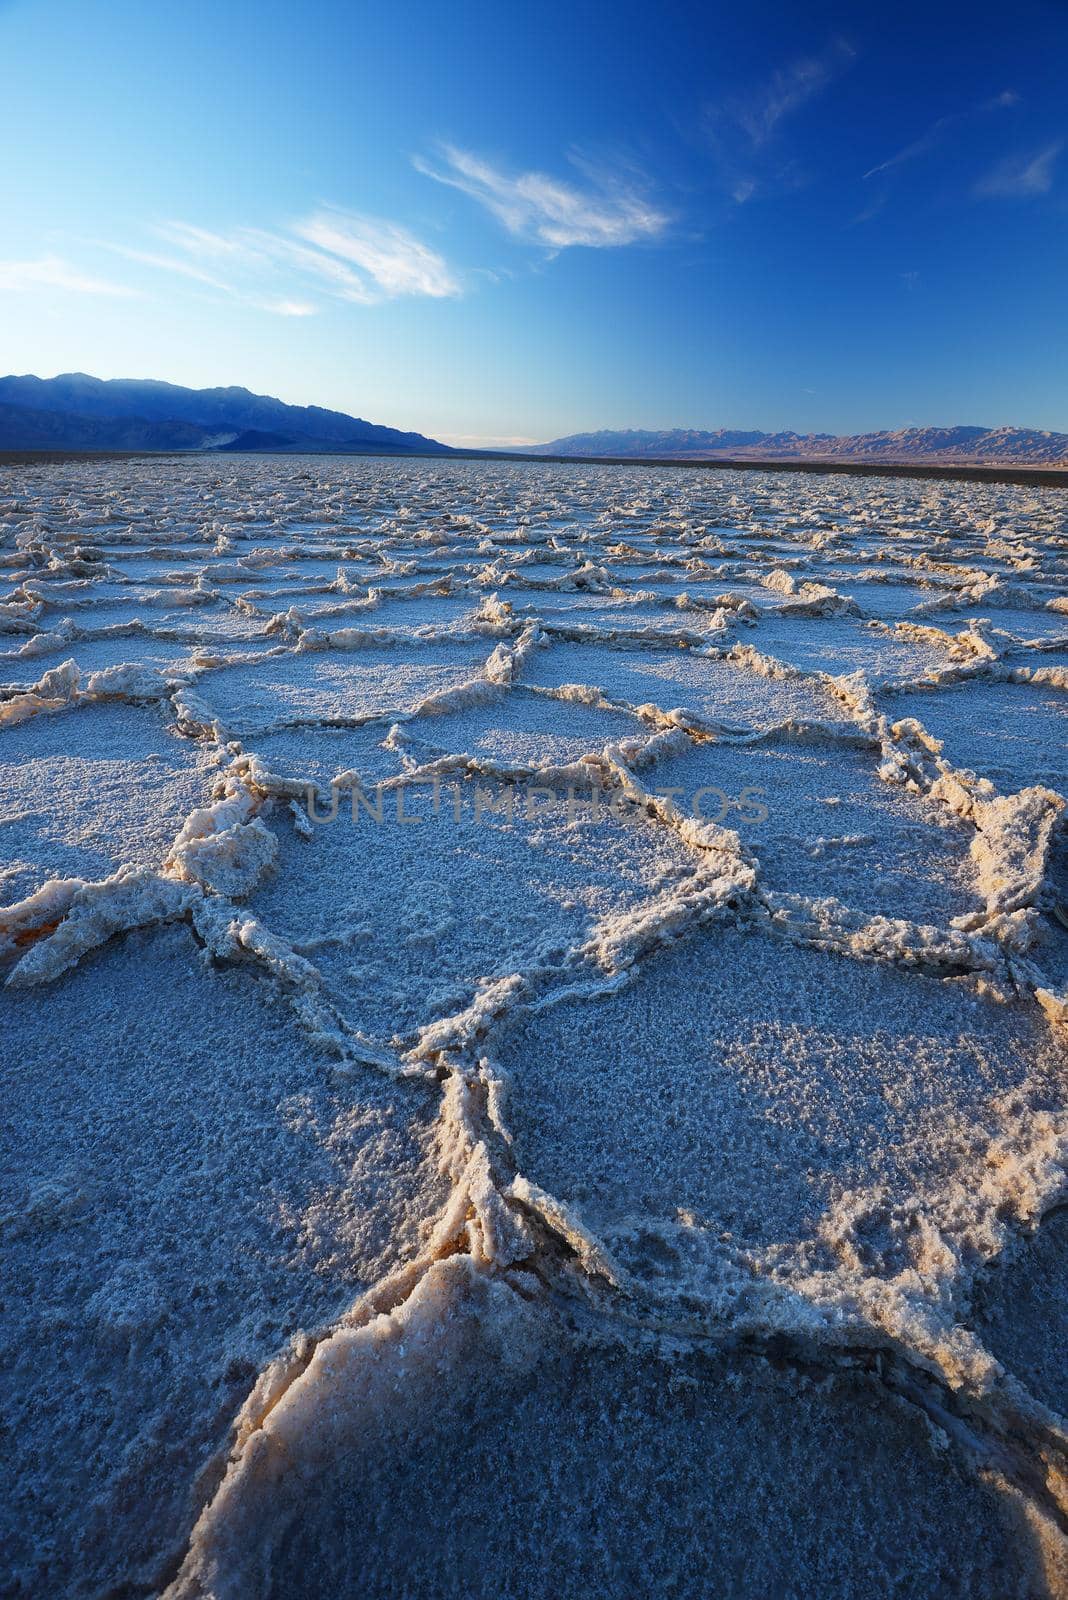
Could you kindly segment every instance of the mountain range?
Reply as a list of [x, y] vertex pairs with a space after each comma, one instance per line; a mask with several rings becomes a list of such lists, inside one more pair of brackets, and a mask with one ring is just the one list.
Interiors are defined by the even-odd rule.
[[[297, 406], [238, 387], [194, 389], [155, 380], [98, 379], [78, 372], [45, 379], [30, 375], [0, 377], [0, 450], [171, 452], [175, 451], [376, 453], [452, 455], [460, 452], [420, 433], [400, 431], [319, 406]], [[958, 426], [909, 428], [847, 436], [747, 430], [605, 430], [571, 435], [527, 448], [526, 455], [689, 460], [757, 460], [1048, 467], [1068, 465], [1068, 434], [1013, 427]]]
[[31, 375], [0, 377], [0, 450], [145, 451], [323, 451], [353, 453], [450, 454], [449, 446], [415, 432], [404, 432], [316, 406], [296, 406], [237, 387], [193, 389], [154, 380], [102, 380], [77, 372], [45, 380]]
[[1068, 434], [1013, 427], [960, 426], [947, 428], [917, 427], [847, 436], [735, 430], [605, 430], [568, 436], [530, 449], [531, 454], [562, 456], [590, 456], [692, 460], [751, 459], [862, 461], [906, 463], [1054, 466], [1068, 463]]

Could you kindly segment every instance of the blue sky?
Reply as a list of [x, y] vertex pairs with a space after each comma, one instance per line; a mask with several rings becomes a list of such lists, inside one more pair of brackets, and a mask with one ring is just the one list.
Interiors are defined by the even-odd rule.
[[1068, 427], [1068, 5], [1040, 0], [903, 3], [884, 8], [762, 0], [739, 5], [523, 0], [399, 0], [391, 6], [307, 1], [0, 0], [2, 175], [0, 182], [0, 370], [159, 377], [194, 385], [232, 383], [462, 442], [532, 442], [591, 427], [725, 426], [848, 432], [942, 421]]

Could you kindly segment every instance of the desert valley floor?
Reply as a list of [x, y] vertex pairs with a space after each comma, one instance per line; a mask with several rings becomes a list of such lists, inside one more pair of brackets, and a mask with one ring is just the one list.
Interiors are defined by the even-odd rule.
[[1068, 872], [1063, 792], [1068, 646], [1068, 491], [870, 477], [389, 459], [195, 457], [0, 467], [0, 1039], [3, 1070], [0, 1594], [284, 1600], [626, 1597], [1034, 1597], [1068, 1593]]

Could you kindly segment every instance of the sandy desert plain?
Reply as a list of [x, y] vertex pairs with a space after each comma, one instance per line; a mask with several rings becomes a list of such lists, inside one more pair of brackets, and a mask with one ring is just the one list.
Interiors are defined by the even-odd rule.
[[189, 457], [0, 467], [0, 1044], [3, 1056], [3, 1595], [319, 1600], [359, 1597], [1025, 1597], [1068, 1593], [1068, 891], [1064, 743], [1068, 656], [1068, 490], [959, 482], [637, 467], [312, 457]]

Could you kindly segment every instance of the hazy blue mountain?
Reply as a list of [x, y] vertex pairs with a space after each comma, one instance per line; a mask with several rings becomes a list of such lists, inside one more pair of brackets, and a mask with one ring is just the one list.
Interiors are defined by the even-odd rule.
[[449, 448], [416, 432], [404, 432], [320, 407], [295, 406], [236, 387], [196, 390], [153, 380], [101, 380], [78, 372], [45, 380], [31, 375], [0, 377], [0, 448], [141, 449], [229, 448], [274, 450], [327, 449], [365, 453], [370, 451], [450, 453]]
[[157, 451], [187, 450], [201, 447], [207, 435], [204, 429], [195, 424], [174, 421], [154, 422], [139, 418], [102, 419], [0, 403], [0, 450]]
[[692, 459], [726, 457], [744, 458], [913, 461], [1045, 465], [1068, 464], [1068, 434], [1013, 427], [958, 426], [913, 428], [848, 436], [729, 430], [605, 430], [568, 436], [531, 449], [534, 454]]

